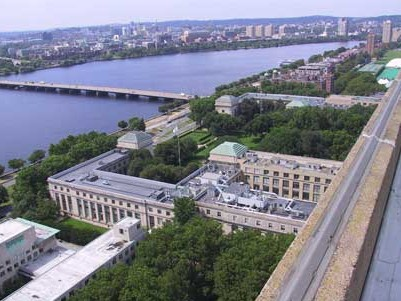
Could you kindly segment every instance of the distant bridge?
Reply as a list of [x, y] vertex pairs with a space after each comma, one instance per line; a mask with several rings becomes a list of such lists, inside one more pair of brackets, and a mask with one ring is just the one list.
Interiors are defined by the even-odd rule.
[[121, 88], [105, 87], [82, 85], [58, 84], [54, 83], [36, 82], [28, 81], [24, 82], [12, 81], [0, 81], [0, 88], [12, 89], [17, 90], [37, 91], [50, 92], [64, 94], [95, 96], [103, 97], [112, 96], [119, 98], [128, 98], [145, 97], [151, 99], [176, 100], [189, 100], [193, 98], [193, 96], [182, 93], [177, 93], [154, 91], [139, 90], [135, 89]]

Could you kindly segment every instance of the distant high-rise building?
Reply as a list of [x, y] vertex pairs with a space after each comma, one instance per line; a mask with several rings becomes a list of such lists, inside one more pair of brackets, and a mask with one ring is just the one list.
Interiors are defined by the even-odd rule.
[[397, 27], [399, 28], [393, 28], [392, 31], [392, 42], [399, 42], [397, 41], [401, 40], [401, 27]]
[[255, 27], [255, 36], [259, 38], [264, 38], [265, 36], [265, 26], [261, 25], [259, 25]]
[[371, 31], [368, 35], [367, 40], [367, 44], [366, 49], [367, 53], [371, 56], [373, 56], [374, 52], [375, 42], [375, 34], [372, 32]]
[[247, 37], [254, 38], [255, 36], [255, 26], [251, 25], [247, 26], [246, 27], [246, 35]]
[[268, 37], [272, 37], [274, 34], [274, 28], [272, 24], [265, 26], [265, 36]]
[[126, 27], [122, 27], [121, 33], [122, 31], [122, 36], [126, 36], [130, 35], [130, 28]]
[[348, 35], [348, 20], [345, 18], [340, 18], [338, 21], [338, 36], [343, 36], [347, 37]]
[[284, 37], [286, 33], [286, 29], [287, 25], [285, 24], [280, 26], [279, 27], [279, 35], [280, 37]]
[[390, 20], [388, 20], [383, 23], [383, 27], [382, 42], [383, 44], [387, 44], [391, 42], [392, 38], [392, 24]]

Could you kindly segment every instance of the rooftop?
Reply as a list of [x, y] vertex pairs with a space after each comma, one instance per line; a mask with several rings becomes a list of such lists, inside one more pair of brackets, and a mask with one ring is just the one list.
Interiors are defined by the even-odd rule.
[[224, 95], [216, 99], [216, 104], [221, 105], [226, 105], [230, 106], [238, 104], [239, 100], [238, 97], [237, 97], [230, 95]]
[[292, 169], [300, 169], [306, 171], [308, 170], [313, 171], [318, 171], [323, 173], [335, 175], [342, 166], [342, 162], [330, 160], [326, 160], [307, 157], [296, 156], [262, 152], [253, 151], [249, 151], [246, 155], [246, 161], [244, 162], [247, 166], [252, 165], [256, 167], [262, 168], [267, 165], [277, 165]]
[[25, 219], [19, 218], [14, 219], [19, 222], [28, 226], [33, 226], [35, 230], [37, 241], [42, 241], [54, 236], [61, 231], [41, 224], [39, 224]]
[[234, 157], [239, 158], [243, 156], [246, 152], [248, 148], [242, 144], [230, 142], [224, 142], [212, 150], [210, 152], [211, 155], [217, 155]]
[[[116, 235], [117, 232], [110, 230], [91, 242], [83, 248], [34, 280], [33, 280], [9, 296], [4, 300], [13, 301], [21, 301], [44, 300], [42, 301], [54, 300], [62, 296], [72, 288], [95, 272], [106, 263], [119, 253], [123, 249], [130, 246], [133, 242], [125, 241], [120, 235]], [[120, 222], [115, 225], [119, 226]], [[125, 223], [124, 219], [121, 223]]]
[[[377, 78], [377, 80], [386, 79], [391, 81], [397, 78], [397, 76], [400, 71], [400, 69], [396, 68], [392, 68], [386, 67], [383, 71]], [[401, 66], [400, 67], [401, 69]]]
[[23, 223], [17, 220], [12, 219], [8, 219], [0, 223], [0, 244], [9, 240], [10, 239], [19, 235], [31, 228], [32, 226], [25, 223]]
[[131, 143], [139, 144], [142, 142], [147, 141], [153, 137], [149, 134], [145, 132], [139, 131], [132, 131], [118, 138], [118, 142]]

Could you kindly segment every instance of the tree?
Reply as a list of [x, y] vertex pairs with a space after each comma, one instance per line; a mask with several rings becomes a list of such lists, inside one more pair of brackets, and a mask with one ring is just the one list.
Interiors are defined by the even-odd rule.
[[0, 204], [5, 203], [9, 201], [9, 198], [7, 190], [4, 186], [0, 185]]
[[4, 173], [5, 169], [5, 167], [4, 166], [0, 164], [0, 176]]
[[76, 296], [71, 297], [69, 300], [74, 301], [84, 300], [89, 301], [112, 301], [119, 300], [120, 293], [124, 287], [129, 269], [129, 267], [123, 264], [119, 264], [110, 269], [104, 270], [99, 271], [96, 276], [96, 280], [91, 280], [88, 285], [81, 290], [79, 292]]
[[194, 217], [196, 213], [194, 200], [191, 199], [186, 197], [182, 197], [184, 198], [178, 198], [174, 200], [174, 220], [178, 223], [182, 225], [186, 223], [192, 218]]
[[145, 122], [143, 118], [134, 117], [130, 119], [129, 118], [128, 125], [129, 123], [129, 128], [132, 130], [144, 131], [146, 130], [146, 126]]
[[278, 262], [283, 255], [293, 239], [294, 235], [283, 235], [267, 234], [263, 236], [258, 231], [239, 231], [228, 236], [227, 247], [217, 259], [214, 268], [214, 290], [220, 300], [230, 301], [255, 300], [266, 281], [274, 270]]
[[43, 150], [37, 150], [33, 151], [31, 155], [30, 155], [28, 159], [30, 163], [34, 163], [39, 161], [46, 157], [45, 156], [46, 152]]
[[128, 122], [124, 120], [120, 120], [118, 123], [118, 127], [122, 129], [127, 128], [128, 126]]
[[19, 169], [23, 167], [25, 163], [25, 160], [21, 159], [12, 159], [8, 161], [9, 168], [14, 169]]

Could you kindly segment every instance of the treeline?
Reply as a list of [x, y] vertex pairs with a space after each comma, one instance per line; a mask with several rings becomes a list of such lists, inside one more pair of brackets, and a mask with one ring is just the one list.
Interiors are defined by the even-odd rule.
[[[198, 169], [198, 165], [194, 162], [190, 162], [197, 150], [197, 143], [192, 139], [188, 137], [180, 139], [178, 147], [177, 137], [169, 141], [156, 145], [153, 155], [146, 149], [132, 151], [131, 158], [127, 172], [128, 175], [160, 181], [175, 184], [197, 169]], [[179, 146], [181, 150], [177, 150]]]
[[255, 101], [250, 100], [244, 101], [239, 105], [239, 114], [235, 117], [225, 114], [219, 114], [211, 109], [213, 100], [208, 98], [204, 103], [191, 102], [191, 110], [192, 118], [216, 136], [229, 136], [250, 135], [258, 137], [258, 150], [288, 154], [314, 157], [326, 159], [344, 160], [353, 145], [376, 107], [363, 107], [358, 105], [346, 110], [338, 110], [331, 108], [308, 107], [292, 109], [284, 109], [282, 104], [265, 100], [259, 104]]
[[343, 63], [338, 65], [335, 72], [334, 93], [339, 94], [351, 95], [368, 96], [374, 94], [378, 92], [385, 92], [386, 90], [385, 86], [377, 83], [375, 76], [369, 73], [359, 72], [355, 69], [358, 67], [369, 62], [371, 58], [368, 53], [363, 53], [351, 58], [350, 58]]
[[271, 234], [262, 235], [258, 232], [249, 230], [241, 231], [228, 235], [223, 235], [222, 227], [218, 222], [200, 217], [193, 217], [183, 224], [176, 222], [168, 224], [159, 229], [154, 229], [147, 239], [139, 244], [133, 264], [129, 266], [121, 265], [99, 272], [95, 280], [91, 280], [87, 286], [75, 294], [70, 300], [123, 301], [133, 300], [138, 301], [163, 301], [172, 300], [189, 301], [193, 300], [204, 301], [224, 300], [231, 301], [248, 301], [255, 300], [260, 291], [293, 239], [293, 235]]
[[50, 199], [47, 182], [48, 177], [109, 150], [113, 149], [116, 144], [116, 137], [94, 132], [75, 136], [69, 136], [58, 143], [50, 145], [49, 152], [49, 156], [39, 164], [23, 168], [19, 173], [12, 193], [13, 205], [13, 216], [23, 217], [32, 220], [42, 222], [48, 220], [54, 220], [57, 213], [57, 209], [55, 203]]

